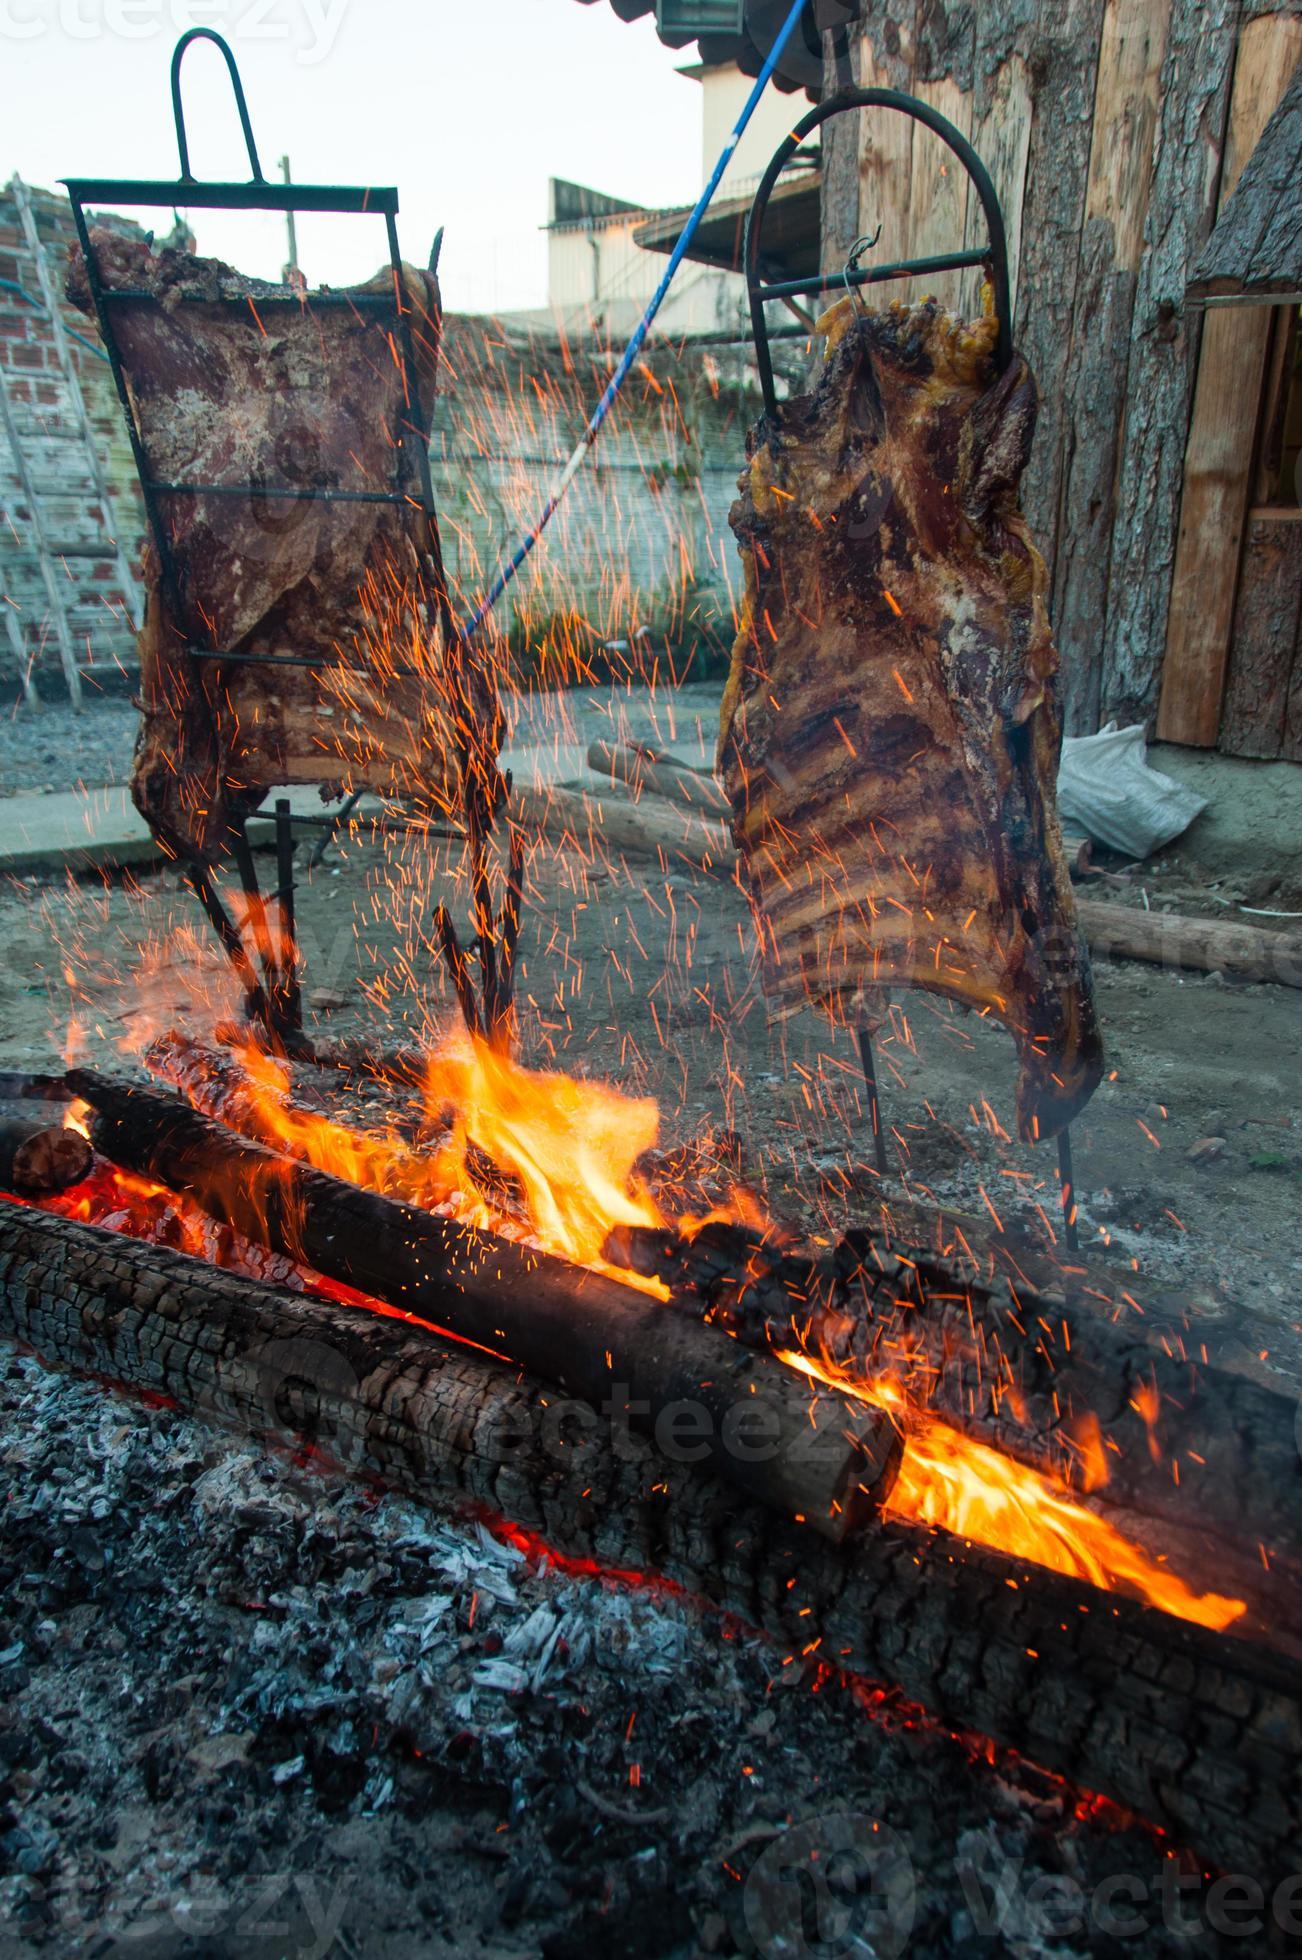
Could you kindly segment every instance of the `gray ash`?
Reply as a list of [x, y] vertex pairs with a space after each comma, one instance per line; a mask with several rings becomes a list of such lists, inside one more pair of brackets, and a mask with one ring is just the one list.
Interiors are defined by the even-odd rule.
[[[0, 1539], [0, 1951], [242, 1955], [591, 1954], [792, 1953], [771, 1871], [786, 1857], [836, 1851], [845, 1814], [877, 1823], [913, 1874], [911, 1956], [1082, 1950], [1038, 1935], [1036, 1879], [1065, 1878], [1091, 1892], [1109, 1872], [1136, 1874], [1157, 1893], [1163, 1849], [1143, 1833], [1076, 1819], [1072, 1794], [1024, 1765], [994, 1771], [937, 1730], [873, 1717], [845, 1682], [802, 1672], [756, 1638], [658, 1587], [607, 1583], [460, 1523], [217, 1436], [191, 1420], [124, 1401], [7, 1352], [0, 1364], [0, 1449], [8, 1490]], [[1001, 1939], [979, 1934], [983, 1905], [1000, 1879], [1012, 1893]], [[1168, 1937], [1158, 1912], [1144, 1952], [1215, 1952], [1216, 1944]]]

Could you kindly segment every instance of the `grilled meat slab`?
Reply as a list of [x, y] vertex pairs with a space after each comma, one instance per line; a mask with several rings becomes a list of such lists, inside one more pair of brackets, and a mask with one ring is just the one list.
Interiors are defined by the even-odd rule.
[[848, 298], [824, 316], [825, 358], [814, 387], [753, 429], [732, 522], [745, 564], [746, 595], [723, 709], [719, 758], [761, 937], [767, 995], [779, 1015], [813, 1005], [847, 1021], [879, 1022], [888, 986], [921, 987], [1001, 1019], [1019, 1052], [1018, 1127], [1027, 1140], [1056, 1134], [1091, 1095], [1103, 1068], [1087, 950], [1078, 928], [1054, 801], [1061, 732], [1044, 568], [1017, 503], [1037, 416], [1036, 384], [1019, 355], [1001, 377], [994, 370], [995, 321], [953, 321], [933, 302], [864, 314]]
[[[449, 810], [456, 800], [457, 720], [497, 727], [492, 688], [448, 671], [451, 657], [428, 601], [439, 544], [417, 501], [416, 446], [427, 441], [435, 390], [441, 314], [434, 276], [404, 266], [403, 302], [410, 312], [419, 403], [409, 398], [389, 308], [376, 309], [375, 298], [393, 293], [392, 269], [324, 304], [287, 304], [287, 289], [243, 277], [227, 265], [100, 229], [91, 233], [100, 279], [109, 290], [140, 295], [111, 302], [121, 362], [151, 478], [198, 488], [158, 494], [178, 587], [168, 589], [152, 545], [145, 555], [146, 615], [140, 641], [143, 719], [132, 778], [134, 801], [154, 829], [184, 855], [210, 861], [224, 850], [229, 829], [279, 783], [316, 781], [327, 791], [370, 786]], [[85, 265], [74, 250], [68, 292], [89, 313], [92, 305]], [[193, 659], [192, 643], [243, 657], [229, 662]], [[400, 486], [414, 499], [403, 507], [367, 498]], [[320, 665], [271, 664], [289, 654]], [[314, 497], [266, 494], [271, 489], [329, 494]]]

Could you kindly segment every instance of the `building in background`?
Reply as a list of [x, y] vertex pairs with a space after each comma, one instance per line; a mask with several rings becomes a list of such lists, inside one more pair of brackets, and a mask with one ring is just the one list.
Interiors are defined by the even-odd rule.
[[[651, 210], [587, 187], [552, 178], [550, 199], [548, 313], [566, 334], [591, 330], [619, 335], [632, 329], [657, 285], [691, 207]], [[674, 335], [749, 331], [744, 282], [740, 273], [744, 223], [755, 189], [773, 151], [791, 129], [792, 98], [771, 90], [762, 98], [730, 162], [688, 256], [658, 316], [657, 332]], [[781, 241], [783, 273], [793, 275], [817, 269], [819, 245], [819, 178], [817, 145], [803, 149], [774, 198], [773, 237]], [[753, 84], [734, 61], [686, 65], [679, 73], [700, 88], [702, 126], [700, 183], [706, 183]]]

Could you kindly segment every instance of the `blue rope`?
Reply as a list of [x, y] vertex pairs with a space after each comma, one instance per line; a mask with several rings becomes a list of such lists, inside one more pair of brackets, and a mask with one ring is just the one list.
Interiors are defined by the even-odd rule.
[[647, 306], [578, 443], [552, 489], [535, 524], [496, 575], [488, 591], [461, 629], [466, 640], [474, 635], [532, 551], [561, 502], [599, 432], [640, 351], [654, 319], [752, 115], [803, 12], [807, 0], [794, 0], [708, 181], [681, 232], [660, 283]]

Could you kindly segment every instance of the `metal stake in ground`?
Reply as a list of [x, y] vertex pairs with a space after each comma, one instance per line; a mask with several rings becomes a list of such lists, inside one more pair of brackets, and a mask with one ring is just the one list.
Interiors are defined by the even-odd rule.
[[1079, 1251], [1079, 1243], [1070, 1131], [1070, 1126], [1066, 1126], [1059, 1134], [1057, 1139], [1062, 1209], [1067, 1249], [1074, 1252]]
[[296, 1033], [302, 1029], [302, 1007], [295, 911], [294, 862], [294, 843], [290, 801], [280, 797], [275, 805], [279, 927], [279, 953], [278, 1012], [287, 1026]]
[[861, 1061], [867, 1092], [873, 1137], [876, 1169], [880, 1175], [886, 1175], [888, 1167], [886, 1157], [871, 1029], [860, 1023], [857, 1033]]

